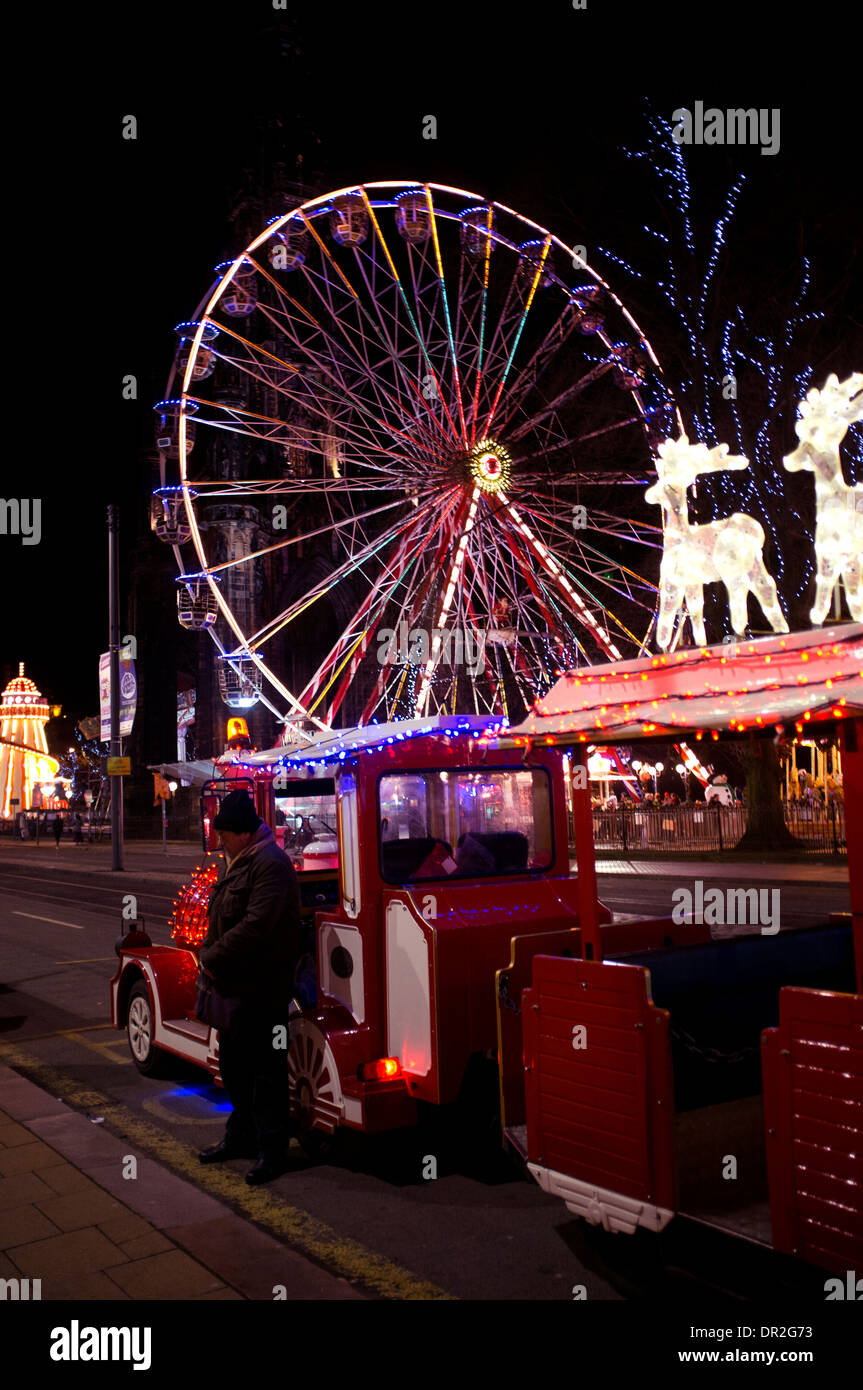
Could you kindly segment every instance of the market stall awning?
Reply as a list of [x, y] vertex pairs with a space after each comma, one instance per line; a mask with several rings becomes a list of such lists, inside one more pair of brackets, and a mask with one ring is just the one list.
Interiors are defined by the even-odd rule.
[[518, 740], [543, 738], [555, 742], [607, 744], [664, 736], [675, 741], [698, 731], [718, 730], [736, 733], [792, 724], [802, 729], [823, 721], [834, 721], [863, 712], [863, 625], [853, 624], [680, 651], [623, 662], [610, 663], [564, 674], [547, 695], [538, 701], [522, 723], [508, 732]]
[[164, 763], [148, 765], [148, 770], [188, 783], [194, 786], [202, 786], [206, 782], [222, 775], [220, 770], [213, 760], [202, 760], [204, 761]]

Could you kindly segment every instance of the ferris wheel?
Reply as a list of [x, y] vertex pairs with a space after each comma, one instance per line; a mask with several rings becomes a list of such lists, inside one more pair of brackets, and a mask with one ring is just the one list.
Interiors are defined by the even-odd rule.
[[156, 407], [163, 485], [153, 497], [153, 527], [175, 550], [179, 565], [178, 612], [184, 627], [209, 629], [220, 651], [223, 699], [241, 709], [261, 699], [286, 722], [309, 729], [457, 712], [518, 715], [565, 669], [643, 651], [655, 613], [660, 532], [652, 520], [627, 515], [650, 477], [651, 452], [681, 422], [652, 348], [625, 307], [577, 249], [506, 206], [438, 184], [382, 182], [349, 187], [310, 200], [274, 219], [219, 275], [191, 321], [182, 323], [167, 398]]

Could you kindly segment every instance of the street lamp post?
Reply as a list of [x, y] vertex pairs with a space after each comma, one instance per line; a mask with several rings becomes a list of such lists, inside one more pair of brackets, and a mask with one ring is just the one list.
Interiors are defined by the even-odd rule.
[[[119, 758], [122, 753], [119, 700], [120, 696], [119, 652], [120, 646], [118, 530], [118, 508], [113, 504], [108, 507], [109, 547], [109, 635], [110, 689], [110, 756]], [[123, 871], [123, 776], [112, 776], [111, 781], [111, 815], [112, 871]]]

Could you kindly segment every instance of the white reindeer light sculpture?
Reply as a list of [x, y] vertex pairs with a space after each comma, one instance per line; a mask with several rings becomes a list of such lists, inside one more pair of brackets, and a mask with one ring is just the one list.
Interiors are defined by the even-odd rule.
[[833, 589], [840, 579], [844, 582], [845, 598], [854, 622], [863, 622], [863, 485], [849, 486], [844, 483], [839, 447], [850, 424], [863, 420], [863, 373], [854, 373], [840, 384], [836, 373], [829, 376], [822, 390], [812, 388], [800, 406], [795, 428], [800, 443], [794, 451], [782, 459], [788, 471], [808, 470], [815, 474], [816, 517], [815, 546], [817, 566], [816, 597], [809, 616], [814, 626], [822, 624], [827, 614]]
[[764, 565], [762, 551], [765, 538], [762, 526], [752, 517], [739, 513], [700, 526], [689, 523], [686, 491], [700, 474], [750, 466], [744, 456], [729, 456], [727, 444], [710, 449], [700, 444], [691, 445], [684, 434], [677, 440], [668, 440], [660, 445], [655, 463], [659, 480], [645, 492], [646, 501], [662, 506], [664, 546], [660, 575], [660, 609], [657, 627], [657, 643], [665, 651], [670, 644], [675, 618], [685, 602], [697, 646], [707, 645], [703, 616], [703, 584], [722, 580], [727, 590], [733, 631], [742, 636], [747, 624], [747, 597], [753, 591], [774, 631], [788, 632], [788, 626], [779, 607], [775, 582]]

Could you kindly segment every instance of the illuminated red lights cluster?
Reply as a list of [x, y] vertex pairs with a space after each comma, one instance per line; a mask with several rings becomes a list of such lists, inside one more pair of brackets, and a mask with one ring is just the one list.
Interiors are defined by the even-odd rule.
[[193, 871], [190, 884], [181, 886], [178, 898], [173, 901], [173, 911], [169, 920], [172, 939], [180, 946], [193, 950], [203, 942], [208, 926], [207, 908], [210, 891], [217, 878], [219, 864], [215, 862], [205, 866], [196, 866]]

